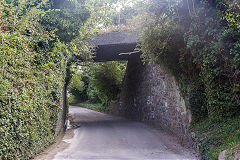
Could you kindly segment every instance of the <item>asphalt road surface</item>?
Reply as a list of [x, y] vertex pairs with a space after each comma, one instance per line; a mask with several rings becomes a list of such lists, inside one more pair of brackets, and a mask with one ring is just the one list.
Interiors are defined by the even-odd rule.
[[73, 122], [73, 128], [68, 130], [62, 140], [57, 144], [34, 159], [51, 160], [98, 160], [168, 160], [190, 160], [197, 159], [191, 151], [181, 146], [176, 138], [161, 130], [151, 127], [139, 122], [130, 121], [126, 119], [97, 112], [87, 109], [71, 106], [70, 109], [70, 116]]

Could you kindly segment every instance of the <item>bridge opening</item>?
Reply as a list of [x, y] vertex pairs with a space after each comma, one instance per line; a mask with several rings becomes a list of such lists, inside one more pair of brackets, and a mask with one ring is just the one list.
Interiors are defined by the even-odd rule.
[[109, 61], [107, 62], [89, 62], [85, 63], [80, 66], [75, 67], [75, 71], [72, 78], [71, 82], [68, 88], [69, 94], [68, 99], [70, 104], [74, 105], [78, 105], [99, 111], [109, 111], [109, 104], [118, 102], [120, 98], [120, 94], [127, 65], [127, 61]]
[[117, 32], [107, 33], [99, 35], [95, 38], [89, 42], [95, 49], [94, 55], [93, 62], [86, 62], [78, 64], [78, 66], [73, 66], [74, 75], [73, 75], [68, 91], [69, 94], [68, 97], [70, 104], [76, 104], [90, 108], [100, 111], [110, 111], [109, 106], [115, 106], [120, 100], [120, 94], [123, 87], [123, 83], [127, 66], [128, 61], [130, 60], [134, 61], [140, 59], [140, 51], [137, 47], [137, 32], [131, 31], [126, 31], [122, 32]]

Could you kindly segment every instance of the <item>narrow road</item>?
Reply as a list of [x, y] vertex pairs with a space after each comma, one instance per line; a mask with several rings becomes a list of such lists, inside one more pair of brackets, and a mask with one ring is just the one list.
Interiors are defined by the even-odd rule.
[[105, 159], [110, 160], [160, 160], [165, 160], [169, 159], [176, 160], [198, 159], [186, 149], [182, 147], [177, 143], [177, 139], [158, 129], [153, 128], [141, 123], [127, 120], [122, 118], [101, 113], [78, 107], [70, 106], [70, 115], [74, 125], [77, 128], [68, 130], [62, 141], [52, 149], [46, 153], [39, 156], [35, 159], [41, 159], [45, 160], [49, 159], [60, 160], [86, 160], [90, 159], [103, 160]]

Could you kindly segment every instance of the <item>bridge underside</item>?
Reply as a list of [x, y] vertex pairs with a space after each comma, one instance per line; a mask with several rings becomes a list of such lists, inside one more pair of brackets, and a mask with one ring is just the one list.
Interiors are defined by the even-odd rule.
[[139, 57], [140, 53], [140, 52], [136, 50], [136, 47], [138, 43], [137, 40], [137, 32], [131, 31], [125, 31], [121, 32], [114, 32], [102, 34], [99, 35], [94, 39], [89, 42], [92, 45], [96, 47], [94, 60], [95, 62], [114, 61], [128, 60], [137, 57]]
[[96, 56], [94, 59], [95, 62], [113, 61], [115, 61], [128, 60], [133, 58], [138, 57], [140, 56], [140, 52], [136, 51], [135, 49], [137, 44], [135, 43], [131, 43], [133, 44], [115, 44], [105, 45], [101, 45], [96, 48]]

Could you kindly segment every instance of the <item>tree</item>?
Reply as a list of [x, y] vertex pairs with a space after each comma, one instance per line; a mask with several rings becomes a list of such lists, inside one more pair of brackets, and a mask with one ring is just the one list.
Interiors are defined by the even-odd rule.
[[45, 10], [49, 10], [41, 19], [40, 23], [44, 26], [47, 31], [52, 32], [56, 32], [56, 33], [62, 42], [69, 42], [78, 36], [79, 36], [80, 29], [83, 25], [84, 22], [89, 18], [90, 14], [90, 12], [86, 9], [84, 0], [70, 0], [72, 1], [66, 0], [51, 0], [43, 7]]

